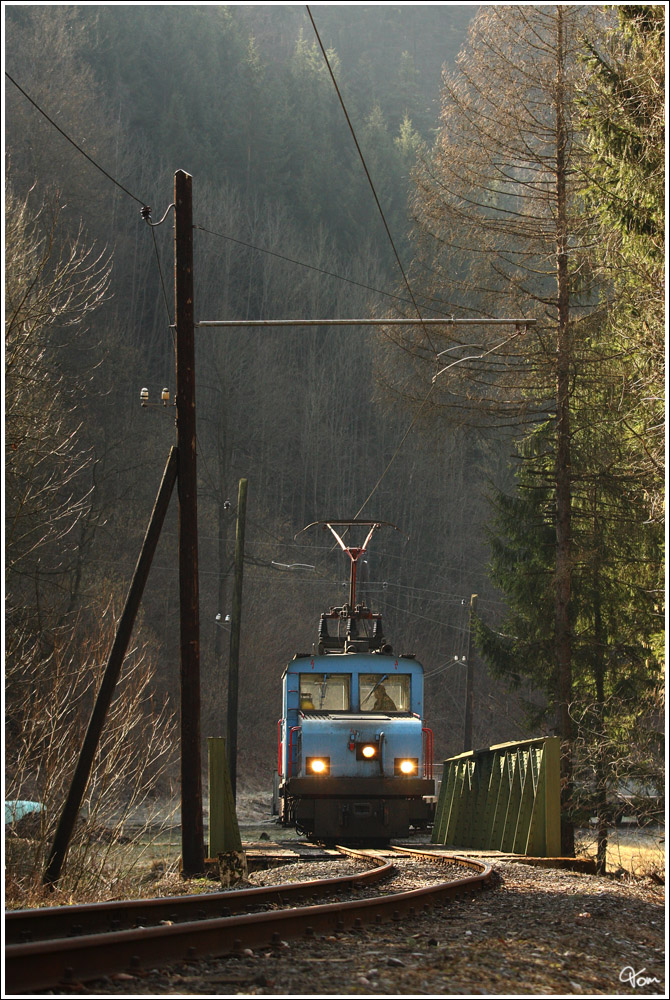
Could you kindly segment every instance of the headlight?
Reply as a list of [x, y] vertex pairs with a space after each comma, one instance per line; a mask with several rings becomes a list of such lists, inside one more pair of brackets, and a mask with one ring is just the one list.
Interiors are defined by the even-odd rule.
[[329, 774], [330, 768], [330, 758], [326, 757], [308, 757], [306, 760], [306, 769], [308, 773], [321, 776]]
[[418, 771], [418, 758], [395, 758], [394, 763], [394, 774], [397, 776], [408, 776], [416, 774]]
[[375, 743], [356, 743], [356, 760], [372, 760], [379, 755], [379, 745]]

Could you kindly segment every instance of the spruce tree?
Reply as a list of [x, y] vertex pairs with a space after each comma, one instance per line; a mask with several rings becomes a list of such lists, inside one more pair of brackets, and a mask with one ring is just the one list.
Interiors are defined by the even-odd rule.
[[[659, 784], [661, 754], [656, 701], [661, 681], [663, 619], [659, 604], [663, 573], [663, 538], [659, 526], [646, 520], [646, 497], [629, 465], [625, 430], [612, 420], [609, 407], [618, 369], [610, 361], [608, 380], [603, 360], [600, 381], [577, 399], [572, 452], [572, 522], [573, 526], [571, 616], [573, 680], [569, 710], [573, 729], [575, 774], [563, 806], [573, 819], [598, 818], [598, 860], [604, 871], [608, 828], [616, 816], [616, 801], [624, 786], [645, 776]], [[553, 592], [555, 495], [552, 477], [554, 441], [548, 424], [531, 433], [520, 446], [516, 464], [516, 488], [512, 496], [498, 493], [493, 496], [494, 519], [491, 531], [491, 577], [506, 597], [509, 611], [503, 622], [495, 627], [476, 621], [477, 646], [496, 674], [533, 692], [528, 702], [530, 726], [550, 723], [558, 690], [553, 649], [552, 596]]]
[[610, 290], [610, 326], [625, 360], [626, 374], [620, 409], [631, 457], [648, 494], [649, 517], [663, 520], [664, 459], [665, 269], [665, 8], [657, 4], [617, 6], [617, 19], [607, 32], [591, 35], [586, 42], [590, 75], [583, 103], [583, 118], [587, 144], [591, 154], [585, 164], [586, 200], [592, 205], [599, 230], [596, 242], [598, 266]]
[[[439, 306], [466, 316], [534, 315], [538, 324], [523, 340], [510, 339], [496, 347], [501, 331], [485, 326], [477, 336], [482, 351], [444, 339], [453, 359], [464, 357], [444, 385], [444, 408], [472, 422], [525, 423], [549, 422], [553, 436], [551, 486], [554, 504], [553, 597], [553, 647], [557, 726], [564, 744], [563, 788], [570, 787], [569, 743], [573, 734], [570, 712], [573, 678], [570, 614], [572, 578], [572, 403], [577, 379], [575, 321], [588, 304], [581, 249], [586, 221], [579, 197], [579, 98], [582, 77], [581, 36], [588, 16], [582, 8], [559, 5], [550, 7], [484, 6], [472, 22], [468, 44], [460, 53], [456, 72], [443, 76], [442, 127], [432, 151], [417, 168], [415, 210], [416, 279]], [[572, 852], [572, 833], [566, 824], [563, 831], [564, 852]]]

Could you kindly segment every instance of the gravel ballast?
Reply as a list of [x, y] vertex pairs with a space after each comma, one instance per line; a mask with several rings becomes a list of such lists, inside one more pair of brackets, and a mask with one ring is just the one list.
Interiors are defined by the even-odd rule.
[[[276, 996], [393, 995], [399, 996], [652, 995], [665, 994], [664, 890], [650, 881], [582, 874], [566, 870], [532, 867], [508, 860], [494, 860], [489, 887], [467, 899], [451, 900], [411, 919], [308, 939], [302, 938], [208, 962], [199, 961], [130, 976], [127, 972], [85, 985], [84, 995]], [[266, 885], [334, 875], [361, 869], [345, 859], [328, 862], [294, 864], [251, 874], [249, 882]], [[424, 862], [411, 861], [382, 891], [396, 891], [425, 884], [455, 877], [453, 872]], [[77, 987], [60, 993], [78, 994]]]

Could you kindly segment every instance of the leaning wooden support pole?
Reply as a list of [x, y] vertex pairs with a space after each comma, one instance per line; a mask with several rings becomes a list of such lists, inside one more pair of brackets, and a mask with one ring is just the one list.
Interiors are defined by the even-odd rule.
[[43, 884], [52, 885], [59, 878], [65, 859], [74, 827], [86, 789], [105, 720], [115, 689], [131, 636], [136, 616], [176, 479], [178, 468], [178, 452], [174, 446], [170, 452], [156, 500], [110, 653], [103, 678], [84, 739], [75, 771], [56, 832], [43, 877]]

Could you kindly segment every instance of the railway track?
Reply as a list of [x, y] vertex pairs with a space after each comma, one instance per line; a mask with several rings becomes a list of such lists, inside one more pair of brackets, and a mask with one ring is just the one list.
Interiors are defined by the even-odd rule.
[[406, 848], [393, 848], [395, 854], [456, 864], [468, 874], [421, 888], [316, 904], [315, 899], [366, 889], [371, 891], [394, 871], [394, 862], [385, 860], [379, 852], [338, 848], [348, 856], [373, 862], [373, 866], [355, 875], [207, 894], [8, 912], [5, 925], [5, 989], [12, 995], [90, 980], [110, 973], [175, 964], [187, 960], [232, 954], [248, 947], [278, 945], [284, 938], [336, 932], [347, 927], [396, 920], [447, 899], [481, 888], [492, 872], [488, 864], [461, 857], [437, 858], [433, 852]]

